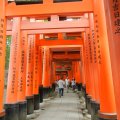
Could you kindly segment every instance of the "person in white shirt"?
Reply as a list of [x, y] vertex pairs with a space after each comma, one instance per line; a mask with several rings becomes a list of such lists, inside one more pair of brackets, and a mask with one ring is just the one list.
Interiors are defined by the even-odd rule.
[[68, 76], [65, 80], [65, 83], [67, 92], [68, 92], [70, 83], [70, 79], [69, 81]]
[[64, 91], [64, 87], [65, 83], [63, 80], [63, 78], [61, 78], [58, 82], [59, 91], [59, 95], [60, 97], [63, 96]]
[[76, 86], [76, 84], [75, 79], [72, 79], [71, 83], [73, 91], [75, 90]]

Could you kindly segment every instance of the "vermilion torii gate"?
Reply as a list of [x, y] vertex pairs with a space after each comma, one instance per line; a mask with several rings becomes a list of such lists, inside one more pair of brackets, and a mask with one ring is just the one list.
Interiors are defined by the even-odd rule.
[[[69, 45], [80, 45], [82, 49], [82, 71], [82, 77], [81, 81], [86, 91], [87, 107], [92, 116], [93, 120], [97, 113], [100, 119], [120, 119], [119, 91], [119, 87], [120, 83], [119, 78], [120, 77], [119, 70], [120, 69], [119, 64], [120, 59], [119, 55], [120, 19], [120, 1], [116, 0], [86, 0], [74, 2], [60, 3], [55, 3], [51, 0], [44, 0], [42, 4], [35, 4], [18, 6], [13, 2], [8, 4], [8, 0], [1, 0], [0, 3], [0, 69], [0, 119], [3, 120], [6, 112], [6, 120], [21, 120], [26, 119], [26, 114], [32, 114], [34, 109], [39, 109], [38, 105], [39, 93], [38, 89], [45, 85], [50, 88], [51, 84], [49, 77], [51, 73], [45, 73], [45, 70], [51, 69], [51, 64], [49, 63], [51, 59], [50, 54], [51, 54], [50, 49], [49, 51], [50, 46]], [[12, 40], [10, 58], [10, 63], [8, 80], [7, 95], [5, 109], [6, 110], [4, 113], [3, 105], [4, 75], [5, 53], [6, 34], [8, 35], [12, 35]], [[64, 40], [59, 37], [60, 39], [53, 41], [54, 40], [48, 41], [44, 39], [40, 40], [38, 34], [53, 33], [63, 33], [71, 32], [73, 33], [78, 32], [82, 32], [82, 39], [72, 40]], [[30, 23], [29, 20], [23, 21], [21, 17], [42, 18], [51, 17], [51, 21], [47, 23]], [[84, 18], [79, 21], [58, 21], [59, 16], [81, 16]], [[7, 25], [7, 20], [13, 17], [13, 22], [8, 21]], [[75, 67], [80, 63], [75, 62], [73, 67]], [[41, 46], [49, 46], [49, 48], [47, 47], [42, 48]], [[26, 110], [26, 99], [28, 106]], [[88, 15], [86, 20], [85, 13]], [[77, 72], [81, 69], [76, 68]], [[43, 75], [42, 72], [42, 64], [43, 66]], [[77, 73], [74, 75], [78, 77]], [[100, 104], [100, 109], [98, 113], [98, 111]], [[33, 104], [34, 99], [36, 102]], [[29, 9], [25, 8], [29, 7]]]

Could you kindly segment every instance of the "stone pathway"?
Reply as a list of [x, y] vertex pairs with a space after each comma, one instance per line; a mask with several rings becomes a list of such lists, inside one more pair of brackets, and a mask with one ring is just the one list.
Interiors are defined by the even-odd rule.
[[83, 117], [82, 112], [80, 108], [80, 101], [77, 94], [72, 92], [71, 90], [69, 93], [65, 93], [63, 97], [59, 98], [60, 97], [57, 97], [54, 99], [49, 100], [49, 99], [43, 102], [45, 103], [42, 105], [41, 106], [41, 110], [40, 110], [34, 114], [36, 114], [35, 116], [37, 117], [33, 120], [83, 120]]

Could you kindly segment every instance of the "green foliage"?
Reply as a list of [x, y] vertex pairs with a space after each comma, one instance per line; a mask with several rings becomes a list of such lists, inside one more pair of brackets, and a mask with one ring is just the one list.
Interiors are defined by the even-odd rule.
[[5, 66], [5, 70], [8, 70], [9, 66], [9, 62], [10, 54], [10, 50], [11, 40], [11, 36], [7, 36], [6, 45], [6, 57]]

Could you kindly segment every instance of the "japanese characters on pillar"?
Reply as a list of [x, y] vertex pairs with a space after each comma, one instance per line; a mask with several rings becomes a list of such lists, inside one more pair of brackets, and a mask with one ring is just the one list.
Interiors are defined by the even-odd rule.
[[94, 0], [94, 4], [95, 22], [97, 27], [99, 27], [100, 28], [95, 31], [98, 32], [97, 39], [97, 44], [100, 51], [97, 52], [98, 56], [98, 61], [100, 68], [100, 109], [99, 116], [101, 119], [105, 119], [109, 117], [111, 119], [116, 119], [116, 112], [115, 99], [114, 95], [113, 80], [111, 68], [110, 51], [108, 41], [107, 26], [107, 22], [105, 18], [105, 13], [107, 8], [104, 5], [105, 0]]
[[87, 85], [89, 93], [87, 93], [91, 96], [93, 96], [93, 89], [92, 85], [93, 81], [93, 69], [92, 71], [93, 67], [92, 64], [93, 60], [92, 62], [93, 59], [92, 54], [91, 41], [90, 30], [88, 27], [86, 30], [86, 38], [85, 43], [87, 51], [87, 64], [86, 62], [87, 66], [86, 66], [88, 70], [87, 71]]
[[113, 19], [113, 23], [114, 25], [113, 30], [115, 35], [120, 35], [120, 1], [118, 0], [110, 0], [112, 1], [112, 5], [111, 3], [112, 7], [111, 5], [113, 16], [114, 16]]
[[38, 63], [39, 63], [38, 69], [39, 73], [39, 87], [42, 86], [42, 80], [43, 66], [43, 50], [41, 46], [40, 45], [38, 49], [39, 49]]
[[34, 40], [34, 67], [33, 80], [33, 94], [36, 95], [40, 92], [38, 92], [39, 90], [39, 71], [38, 73], [39, 68], [37, 67], [39, 67], [38, 64], [39, 66], [38, 60], [39, 62], [38, 58], [39, 60], [39, 48], [37, 44], [38, 44], [38, 40]]
[[80, 49], [80, 53], [81, 65], [81, 80], [82, 78], [81, 82], [82, 80], [82, 85], [85, 86], [85, 66], [84, 55], [83, 51], [84, 53], [84, 48], [83, 50], [84, 46], [83, 45]]
[[108, 11], [106, 13], [106, 18], [108, 30], [109, 44], [110, 53], [111, 61], [112, 74], [114, 86], [115, 99], [116, 103], [117, 115], [117, 119], [119, 120], [120, 118], [120, 105], [119, 103], [120, 99], [119, 94], [120, 82], [119, 77], [120, 79], [119, 69], [120, 71], [120, 63], [119, 65], [120, 59], [120, 0], [107, 0], [107, 2], [104, 2], [105, 6], [106, 6]]
[[95, 102], [99, 102], [99, 86], [98, 71], [97, 59], [96, 54], [96, 43], [95, 32], [94, 28], [95, 30], [94, 21], [94, 14], [92, 13], [90, 13], [90, 25], [91, 39], [92, 53], [93, 61], [92, 61], [93, 75], [93, 87], [92, 87], [95, 92], [94, 93], [94, 98]]
[[49, 68], [48, 70], [49, 66], [49, 60], [48, 62], [49, 54], [49, 48], [45, 46], [44, 49], [43, 62], [43, 75], [42, 79], [43, 87], [47, 88], [50, 87], [50, 79], [48, 78], [49, 76]]
[[7, 94], [6, 99], [6, 103], [9, 104], [15, 103], [17, 102], [18, 82], [19, 66], [20, 60], [19, 58], [20, 54], [19, 50], [20, 51], [21, 40], [20, 33], [21, 35], [20, 30], [20, 28], [21, 18], [14, 18], [13, 20], [12, 35], [11, 49], [10, 54], [10, 61], [9, 68], [8, 79]]
[[6, 42], [6, 25], [5, 10], [5, 2], [6, 1], [2, 0], [0, 2], [0, 114], [3, 110], [3, 100], [4, 86], [4, 77], [5, 63], [5, 56]]
[[89, 60], [91, 64], [93, 60], [92, 53], [91, 40], [90, 33], [88, 33], [87, 38], [88, 36], [88, 41], [89, 53]]
[[27, 37], [27, 33], [26, 32], [22, 32], [21, 44], [20, 49], [21, 47], [20, 52], [20, 67], [19, 71], [18, 84], [18, 92], [17, 99], [20, 103], [20, 101], [25, 101], [25, 97], [26, 85], [26, 70], [27, 56], [27, 42], [28, 44]]
[[89, 81], [88, 80], [89, 76], [88, 71], [89, 73], [88, 68], [88, 45], [86, 37], [87, 33], [85, 31], [83, 38], [84, 36], [84, 47], [85, 53], [84, 51], [85, 57], [85, 76], [86, 86], [86, 90], [87, 94], [91, 93], [89, 91]]
[[26, 78], [26, 96], [28, 97], [29, 96], [33, 96], [33, 59], [32, 61], [33, 57], [33, 46], [34, 36], [33, 35], [29, 35], [28, 38], [28, 47], [27, 51], [28, 49], [27, 54], [27, 65]]
[[95, 60], [96, 63], [97, 61], [100, 65], [102, 61], [101, 54], [101, 48], [100, 41], [99, 28], [98, 19], [98, 15], [96, 14], [94, 15], [95, 25], [95, 30], [96, 38], [96, 42], [97, 48], [94, 47], [95, 50], [97, 50], [97, 57], [95, 57], [96, 62]]
[[94, 55], [94, 56], [95, 69], [97, 69], [95, 71], [96, 79], [95, 83], [96, 81], [96, 100], [99, 104], [100, 102], [100, 88], [99, 90], [100, 86], [100, 66], [102, 61], [101, 56], [101, 48], [99, 34], [99, 29], [98, 18], [97, 13], [94, 12], [94, 37], [93, 41]]

